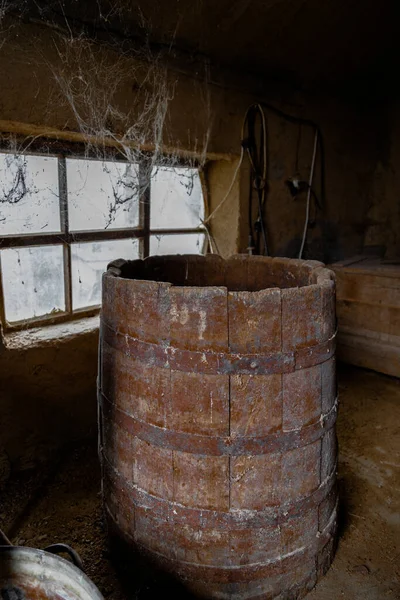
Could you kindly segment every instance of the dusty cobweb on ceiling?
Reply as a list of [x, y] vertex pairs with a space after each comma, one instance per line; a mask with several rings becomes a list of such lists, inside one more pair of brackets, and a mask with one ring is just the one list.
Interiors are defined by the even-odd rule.
[[[169, 109], [179, 82], [179, 74], [170, 72], [167, 67], [168, 51], [173, 52], [173, 40], [169, 50], [164, 47], [156, 51], [149, 41], [151, 37], [151, 24], [139, 9], [135, 8], [138, 27], [147, 34], [141, 42], [134, 47], [121, 37], [108, 36], [107, 42], [91, 39], [84, 30], [77, 31], [65, 15], [63, 27], [58, 21], [53, 28], [46, 13], [46, 26], [50, 32], [53, 49], [41, 55], [39, 68], [48, 70], [55, 84], [48, 99], [49, 113], [54, 111], [54, 106], [69, 109], [70, 116], [64, 124], [65, 129], [77, 130], [84, 136], [85, 155], [107, 161], [122, 160], [131, 165], [142, 164], [146, 177], [131, 177], [132, 169], [124, 183], [119, 175], [118, 190], [114, 195], [115, 205], [110, 207], [109, 218], [110, 224], [116, 215], [118, 207], [131, 201], [132, 194], [142, 198], [145, 182], [157, 175], [159, 168], [174, 168], [190, 194], [194, 184], [187, 179], [196, 175], [195, 170], [183, 172], [180, 168], [183, 154], [175, 148], [191, 147], [192, 153], [185, 157], [185, 164], [191, 167], [202, 167], [205, 163], [212, 125], [212, 114], [209, 85], [209, 67], [205, 60], [203, 81], [193, 78], [193, 95], [199, 99], [203, 106], [203, 120], [200, 136], [194, 126], [200, 115], [193, 115], [193, 127], [188, 127], [185, 139], [177, 140], [175, 131], [170, 122]], [[98, 2], [98, 20], [123, 19], [128, 5], [124, 0], [119, 0], [104, 9], [105, 2]], [[16, 154], [28, 151], [32, 143], [32, 138], [23, 141], [10, 138], [10, 149]], [[12, 4], [6, 0], [0, 0], [0, 31], [2, 13]], [[110, 147], [114, 149], [114, 154], [110, 153]]]

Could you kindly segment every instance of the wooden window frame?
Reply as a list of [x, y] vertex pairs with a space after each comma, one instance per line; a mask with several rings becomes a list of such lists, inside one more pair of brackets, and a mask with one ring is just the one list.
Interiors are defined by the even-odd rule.
[[[66, 164], [66, 158], [75, 158], [85, 160], [116, 160], [122, 163], [128, 162], [116, 152], [111, 152], [101, 158], [84, 154], [84, 148], [79, 144], [68, 144], [67, 150], [59, 152], [58, 143], [53, 143], [46, 145], [47, 151], [41, 150], [23, 151], [19, 154], [49, 156], [57, 158], [59, 188], [60, 232], [56, 233], [11, 235], [0, 236], [0, 249], [53, 245], [63, 245], [64, 273], [65, 311], [55, 315], [51, 314], [10, 323], [6, 320], [3, 283], [0, 251], [0, 323], [3, 327], [4, 332], [8, 333], [41, 326], [72, 321], [78, 319], [98, 315], [101, 305], [73, 310], [72, 303], [72, 271], [71, 244], [77, 243], [118, 240], [136, 238], [139, 242], [139, 258], [145, 258], [149, 256], [151, 235], [181, 235], [206, 233], [206, 229], [202, 227], [179, 229], [150, 229], [151, 178], [147, 174], [145, 159], [138, 162], [139, 172], [139, 227], [110, 230], [92, 230], [77, 232], [69, 232], [68, 217], [68, 198]], [[0, 153], [13, 153], [0, 146]], [[206, 199], [203, 188], [203, 198], [206, 209]], [[58, 152], [50, 152], [55, 145]], [[181, 166], [187, 166], [183, 160]]]

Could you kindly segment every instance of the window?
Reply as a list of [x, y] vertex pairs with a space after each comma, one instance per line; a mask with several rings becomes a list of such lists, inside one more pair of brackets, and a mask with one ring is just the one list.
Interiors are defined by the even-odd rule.
[[181, 166], [172, 168], [161, 166], [149, 170], [144, 163], [134, 164], [118, 160], [99, 160], [61, 155], [15, 154], [0, 152], [0, 317], [6, 329], [15, 329], [92, 314], [98, 311], [101, 301], [101, 276], [109, 262], [117, 258], [133, 259], [151, 254], [204, 253], [206, 241], [205, 231], [201, 224], [204, 217], [204, 201], [198, 169]]

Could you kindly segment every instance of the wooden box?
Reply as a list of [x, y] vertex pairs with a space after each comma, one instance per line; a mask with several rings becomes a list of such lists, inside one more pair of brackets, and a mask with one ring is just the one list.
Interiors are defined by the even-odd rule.
[[336, 274], [337, 288], [338, 348], [337, 352], [338, 358], [346, 362], [394, 376], [400, 377], [400, 264], [384, 264], [379, 258], [360, 256], [330, 265]]

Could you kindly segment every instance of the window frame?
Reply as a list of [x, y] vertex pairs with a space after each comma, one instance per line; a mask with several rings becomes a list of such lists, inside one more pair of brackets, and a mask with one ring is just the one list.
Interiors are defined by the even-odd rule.
[[[3, 283], [0, 251], [0, 324], [5, 332], [14, 332], [30, 328], [66, 322], [97, 315], [102, 305], [94, 306], [73, 310], [72, 295], [72, 266], [71, 247], [73, 243], [120, 240], [135, 238], [139, 243], [139, 258], [149, 257], [150, 239], [151, 235], [184, 235], [198, 233], [208, 234], [205, 227], [178, 229], [150, 229], [151, 178], [147, 175], [149, 171], [147, 163], [151, 156], [143, 153], [143, 158], [137, 162], [139, 169], [139, 223], [138, 227], [104, 230], [91, 230], [76, 232], [69, 232], [68, 215], [68, 197], [66, 159], [71, 158], [86, 160], [128, 162], [118, 151], [110, 148], [104, 149], [102, 158], [86, 151], [83, 144], [75, 143], [63, 143], [46, 140], [45, 151], [43, 141], [38, 145], [33, 143], [26, 149], [19, 152], [10, 150], [0, 143], [0, 153], [47, 156], [57, 158], [59, 191], [60, 233], [43, 233], [0, 236], [0, 249], [53, 245], [63, 246], [65, 311], [56, 315], [50, 314], [10, 323], [6, 320]], [[207, 197], [203, 179], [200, 173], [205, 214], [207, 210]], [[187, 165], [184, 160], [174, 161], [175, 166], [198, 168], [198, 165]], [[204, 251], [206, 251], [208, 243], [207, 235], [205, 235]]]

